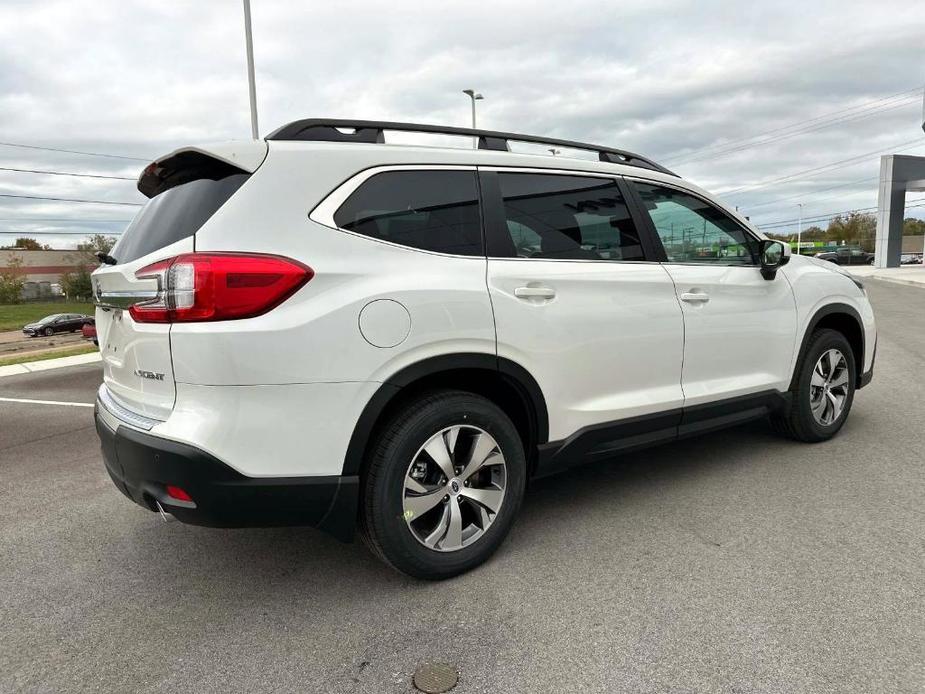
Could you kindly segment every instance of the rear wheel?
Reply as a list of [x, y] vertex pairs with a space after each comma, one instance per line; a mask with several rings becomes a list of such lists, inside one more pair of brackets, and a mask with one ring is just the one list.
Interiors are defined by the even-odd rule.
[[442, 391], [425, 395], [402, 408], [382, 430], [376, 440], [363, 485], [361, 532], [371, 549], [394, 568], [418, 578], [441, 579], [460, 574], [484, 562], [498, 548], [512, 526], [524, 494], [526, 471], [523, 445], [511, 420], [492, 402], [477, 395], [456, 391]]
[[813, 334], [798, 369], [797, 379], [791, 391], [792, 401], [788, 412], [772, 417], [772, 423], [780, 433], [801, 441], [814, 442], [827, 440], [837, 433], [846, 420], [853, 402], [856, 378], [856, 370], [853, 351], [844, 335], [831, 329], [822, 329]]

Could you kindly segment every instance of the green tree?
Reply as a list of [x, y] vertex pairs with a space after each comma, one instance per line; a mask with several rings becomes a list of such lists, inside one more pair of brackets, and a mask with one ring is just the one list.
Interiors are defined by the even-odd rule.
[[61, 287], [65, 294], [70, 299], [90, 299], [92, 296], [92, 285], [90, 275], [91, 272], [86, 265], [80, 265], [75, 271], [62, 274], [60, 280]]
[[903, 236], [914, 236], [925, 235], [925, 220], [913, 218], [906, 218], [903, 223]]
[[25, 281], [22, 272], [23, 261], [19, 258], [11, 258], [7, 267], [0, 271], [0, 304], [17, 304], [21, 302], [21, 295]]
[[4, 249], [9, 250], [15, 249], [28, 250], [48, 250], [51, 248], [47, 245], [43, 245], [34, 239], [26, 237], [21, 237], [16, 239], [15, 243], [10, 246], [5, 246]]
[[838, 215], [831, 220], [826, 231], [827, 240], [834, 242], [842, 242], [848, 245], [858, 246], [872, 252], [875, 243], [876, 229], [876, 216], [871, 213], [852, 212], [846, 216]]
[[100, 234], [91, 235], [85, 242], [78, 243], [77, 249], [80, 251], [86, 251], [94, 254], [98, 252], [109, 253], [115, 245], [117, 239], [113, 237]]

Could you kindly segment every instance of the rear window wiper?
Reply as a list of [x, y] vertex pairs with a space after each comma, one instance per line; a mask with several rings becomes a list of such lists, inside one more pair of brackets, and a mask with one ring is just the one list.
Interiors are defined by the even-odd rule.
[[109, 265], [117, 265], [117, 260], [113, 257], [105, 252], [100, 251], [95, 254], [98, 259], [103, 263]]

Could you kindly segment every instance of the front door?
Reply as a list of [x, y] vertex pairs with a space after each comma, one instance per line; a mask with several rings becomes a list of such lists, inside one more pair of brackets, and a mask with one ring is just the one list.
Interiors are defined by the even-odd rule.
[[787, 390], [790, 380], [791, 359], [796, 337], [796, 311], [791, 286], [782, 274], [769, 281], [762, 276], [758, 262], [758, 239], [724, 211], [692, 193], [664, 185], [638, 181], [633, 183], [667, 255], [665, 267], [673, 279], [684, 316], [685, 340], [682, 381], [686, 407], [771, 390]]

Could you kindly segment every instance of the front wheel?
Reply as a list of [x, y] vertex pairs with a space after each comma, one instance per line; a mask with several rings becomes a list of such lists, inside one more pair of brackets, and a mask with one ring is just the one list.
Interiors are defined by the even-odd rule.
[[54, 330], [49, 327], [44, 330], [44, 334], [49, 337], [53, 336], [54, 334]]
[[402, 408], [378, 434], [362, 486], [361, 531], [369, 547], [392, 567], [417, 578], [444, 579], [467, 571], [487, 560], [500, 545], [511, 528], [521, 504], [525, 488], [526, 466], [523, 444], [511, 420], [494, 403], [478, 395], [457, 391], [439, 391], [419, 397]]
[[856, 382], [856, 368], [853, 350], [844, 335], [832, 329], [822, 329], [813, 334], [807, 349], [799, 365], [796, 381], [791, 390], [792, 401], [789, 410], [772, 418], [772, 423], [779, 432], [792, 438], [807, 442], [817, 442], [829, 439], [839, 431], [847, 418], [852, 406]]

